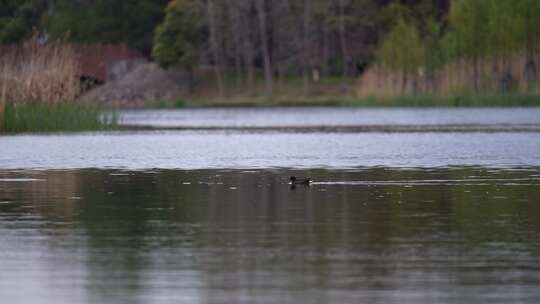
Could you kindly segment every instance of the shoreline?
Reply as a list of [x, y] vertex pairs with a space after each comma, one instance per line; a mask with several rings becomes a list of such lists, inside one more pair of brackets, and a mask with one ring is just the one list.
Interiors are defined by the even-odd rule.
[[[301, 97], [292, 98], [282, 97], [268, 98], [264, 97], [244, 98], [206, 99], [195, 98], [184, 100], [149, 102], [130, 107], [128, 103], [115, 107], [113, 102], [108, 103], [99, 103], [90, 101], [54, 104], [39, 103], [35, 104], [22, 104], [18, 106], [10, 106], [4, 105], [0, 111], [0, 133], [40, 132], [55, 131], [77, 131], [115, 129], [122, 129], [118, 124], [118, 112], [125, 110], [145, 110], [156, 109], [160, 110], [187, 109], [238, 108], [250, 108], [254, 109], [273, 108], [331, 107], [354, 108], [477, 108], [540, 108], [540, 96], [528, 95], [510, 95], [508, 96], [449, 96], [443, 97], [421, 96], [410, 96], [390, 98], [320, 97]], [[524, 131], [530, 131], [527, 127]], [[392, 132], [397, 130], [385, 130]]]
[[375, 107], [386, 108], [417, 108], [421, 107], [432, 108], [475, 108], [473, 107], [485, 108], [504, 107], [502, 108], [519, 107], [540, 107], [540, 96], [530, 95], [486, 96], [475, 96], [458, 95], [441, 97], [433, 96], [408, 96], [385, 98], [365, 97], [367, 98], [349, 97], [310, 97], [288, 98], [284, 97], [266, 98], [268, 97], [238, 98], [231, 97], [222, 99], [216, 98], [195, 98], [181, 99], [173, 101], [159, 101], [147, 102], [143, 106], [125, 107], [110, 107], [123, 110], [132, 109], [164, 109], [187, 108], [260, 108], [285, 107], [362, 107], [371, 108]]

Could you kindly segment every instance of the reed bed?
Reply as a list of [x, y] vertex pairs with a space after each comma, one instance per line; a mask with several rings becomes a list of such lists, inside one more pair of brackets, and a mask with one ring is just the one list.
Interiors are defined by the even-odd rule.
[[35, 34], [31, 39], [19, 45], [3, 46], [0, 50], [0, 131], [11, 132], [69, 130], [91, 130], [109, 128], [116, 124], [116, 119], [110, 115], [105, 115], [103, 111], [96, 107], [82, 104], [76, 101], [81, 92], [79, 76], [80, 67], [75, 50], [71, 45], [61, 41], [51, 42], [44, 44], [39, 42]]
[[80, 93], [80, 82], [77, 76], [79, 72], [79, 64], [73, 47], [69, 44], [60, 41], [48, 43], [43, 46], [35, 35], [33, 38], [19, 45], [5, 47], [0, 57], [0, 82], [1, 94], [0, 99], [3, 104], [40, 103], [52, 104], [75, 100]]
[[422, 95], [416, 95], [388, 97], [367, 97], [357, 98], [350, 100], [343, 101], [341, 105], [368, 107], [517, 107], [536, 107], [540, 106], [540, 96], [525, 94], [513, 94], [511, 95], [487, 95], [483, 96], [469, 95], [452, 95], [444, 96]]
[[[375, 65], [366, 71], [359, 80], [356, 91], [357, 97], [362, 98], [374, 97], [380, 99], [391, 99], [406, 96], [434, 96], [449, 99], [456, 99], [452, 96], [482, 96], [481, 100], [494, 99], [503, 99], [507, 96], [517, 96], [521, 97], [526, 96], [534, 97], [540, 95], [540, 90], [536, 66], [530, 66], [530, 59], [524, 54], [516, 54], [508, 58], [486, 58], [475, 63], [464, 60], [458, 60], [447, 64], [435, 70], [430, 72], [423, 68], [419, 68], [413, 73], [404, 74], [403, 71], [391, 71], [379, 65]], [[540, 62], [538, 55], [534, 62]]]

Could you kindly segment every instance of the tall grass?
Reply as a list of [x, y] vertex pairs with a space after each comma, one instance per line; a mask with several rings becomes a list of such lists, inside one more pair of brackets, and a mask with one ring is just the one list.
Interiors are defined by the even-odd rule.
[[514, 94], [512, 95], [495, 95], [491, 96], [459, 95], [435, 96], [424, 95], [410, 96], [380, 97], [368, 97], [358, 98], [342, 102], [342, 105], [377, 107], [466, 107], [511, 107], [515, 106], [526, 107], [536, 107], [540, 106], [540, 96], [524, 94]]
[[22, 103], [41, 103], [52, 104], [60, 102], [75, 100], [80, 92], [80, 82], [77, 76], [80, 70], [76, 55], [71, 45], [60, 41], [53, 42], [41, 45], [35, 35], [34, 37], [20, 45], [5, 47], [0, 57], [0, 102], [5, 104]]
[[75, 51], [72, 46], [62, 41], [51, 42], [46, 44], [41, 44], [35, 34], [31, 39], [19, 45], [4, 46], [0, 48], [0, 131], [14, 132], [33, 131], [73, 130], [89, 130], [109, 128], [116, 124], [116, 119], [114, 115], [104, 115], [99, 108], [81, 104], [75, 101], [81, 92], [79, 77], [80, 67]]
[[[491, 97], [493, 96], [536, 95], [540, 94], [540, 83], [537, 77], [532, 77], [527, 72], [528, 57], [524, 54], [515, 53], [509, 60], [508, 79], [502, 80], [500, 76], [502, 63], [499, 58], [494, 57], [481, 59], [477, 64], [476, 72], [472, 62], [462, 59], [451, 62], [434, 71], [429, 72], [424, 69], [420, 68], [408, 77], [407, 81], [403, 81], [403, 74], [399, 71], [391, 71], [380, 65], [374, 65], [364, 73], [360, 79], [356, 88], [356, 96], [363, 98], [367, 97], [388, 98], [416, 95], [423, 96], [428, 95], [446, 97], [458, 95], [471, 95]], [[476, 92], [474, 86], [475, 80], [479, 86]], [[540, 63], [540, 56], [534, 60]]]
[[67, 131], [102, 130], [111, 129], [117, 126], [118, 116], [113, 112], [104, 112], [101, 108], [93, 106], [59, 102], [55, 104], [36, 103], [32, 104], [9, 105], [5, 107], [4, 120], [4, 131], [9, 132], [24, 132]]

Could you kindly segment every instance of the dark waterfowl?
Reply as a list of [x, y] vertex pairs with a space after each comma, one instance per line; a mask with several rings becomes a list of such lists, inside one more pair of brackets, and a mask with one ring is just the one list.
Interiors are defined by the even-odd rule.
[[311, 181], [311, 178], [305, 178], [299, 179], [294, 176], [291, 176], [290, 179], [291, 185], [310, 185]]

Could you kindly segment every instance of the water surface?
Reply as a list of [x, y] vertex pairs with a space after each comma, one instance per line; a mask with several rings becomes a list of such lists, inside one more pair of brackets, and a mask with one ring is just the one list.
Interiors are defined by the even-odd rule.
[[123, 123], [129, 125], [164, 127], [186, 127], [190, 128], [215, 127], [225, 128], [230, 127], [284, 127], [288, 126], [303, 127], [315, 127], [322, 126], [326, 127], [349, 126], [393, 126], [474, 125], [540, 125], [540, 108], [396, 108], [322, 107], [274, 107], [272, 108], [210, 108], [171, 110], [139, 110], [123, 112], [122, 119]]
[[[473, 303], [489, 301], [495, 303], [537, 303], [540, 299], [540, 169], [510, 170], [472, 168], [399, 170], [381, 168], [349, 171], [340, 170], [280, 171], [205, 170], [189, 171], [168, 170], [138, 171], [99, 170], [53, 171], [5, 171], [0, 174], [0, 293], [7, 303], [363, 303]], [[291, 188], [287, 183], [288, 174], [311, 175], [317, 182], [310, 187]]]
[[[342, 109], [326, 108], [280, 109], [236, 109], [124, 112], [124, 124], [150, 127], [154, 129], [109, 132], [33, 134], [0, 136], [0, 298], [7, 303], [485, 303], [538, 303], [540, 299], [540, 139], [538, 109], [397, 109]], [[315, 182], [309, 187], [288, 185], [289, 175], [311, 176]]]

